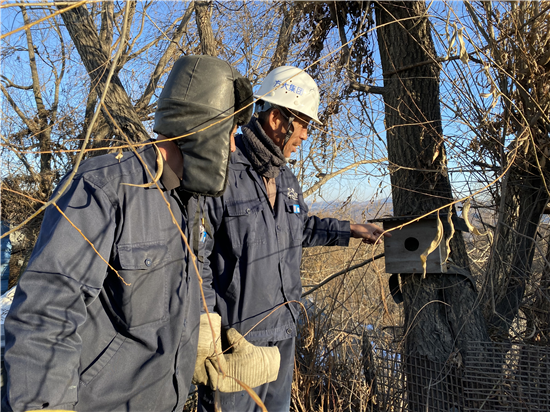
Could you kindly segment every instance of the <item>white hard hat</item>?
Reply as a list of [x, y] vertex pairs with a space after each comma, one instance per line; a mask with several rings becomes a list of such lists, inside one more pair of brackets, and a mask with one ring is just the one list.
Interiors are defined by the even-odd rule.
[[257, 93], [253, 94], [255, 98], [301, 113], [313, 119], [316, 123], [321, 124], [318, 118], [318, 110], [320, 98], [318, 88], [313, 78], [301, 69], [291, 66], [281, 66], [271, 71], [266, 77]]

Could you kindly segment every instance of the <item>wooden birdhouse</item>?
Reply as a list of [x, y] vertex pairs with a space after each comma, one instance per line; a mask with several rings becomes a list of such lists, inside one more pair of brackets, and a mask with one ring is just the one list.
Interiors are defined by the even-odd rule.
[[[396, 228], [390, 232], [392, 236], [384, 239], [385, 259], [386, 272], [391, 274], [404, 273], [424, 273], [421, 256], [438, 236], [438, 225], [437, 214], [432, 214], [415, 221], [418, 216], [393, 217], [368, 220], [372, 222], [382, 222], [384, 231]], [[447, 221], [447, 214], [439, 214], [444, 231], [444, 236], [437, 248], [427, 256], [426, 265], [426, 273], [458, 273], [447, 260], [447, 253], [446, 240], [452, 233], [451, 225]], [[453, 216], [452, 220], [454, 231], [469, 231], [463, 220]]]

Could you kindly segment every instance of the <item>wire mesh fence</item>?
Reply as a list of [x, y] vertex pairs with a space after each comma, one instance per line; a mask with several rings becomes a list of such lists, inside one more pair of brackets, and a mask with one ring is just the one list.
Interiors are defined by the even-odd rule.
[[464, 357], [457, 353], [452, 354], [445, 362], [433, 361], [426, 356], [404, 355], [400, 352], [381, 348], [375, 349], [376, 387], [376, 410], [398, 412], [464, 412], [483, 411], [514, 412], [518, 411], [539, 412], [550, 412], [550, 348], [516, 343], [472, 342], [469, 347], [469, 355]]

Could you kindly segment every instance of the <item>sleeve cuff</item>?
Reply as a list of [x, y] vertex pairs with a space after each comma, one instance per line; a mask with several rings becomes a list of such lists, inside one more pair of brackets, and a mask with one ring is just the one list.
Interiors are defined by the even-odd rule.
[[339, 229], [340, 235], [338, 238], [336, 245], [339, 246], [349, 246], [350, 238], [351, 236], [350, 221], [340, 221], [339, 224], [340, 225]]

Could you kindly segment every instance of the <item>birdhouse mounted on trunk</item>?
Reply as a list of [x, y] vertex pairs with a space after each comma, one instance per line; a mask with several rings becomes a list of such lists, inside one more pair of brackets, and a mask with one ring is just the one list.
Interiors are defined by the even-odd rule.
[[[392, 217], [369, 220], [371, 222], [379, 222], [383, 224], [383, 230], [389, 230], [400, 226], [404, 226], [391, 231], [392, 236], [384, 239], [385, 259], [386, 272], [391, 274], [404, 273], [423, 273], [424, 269], [422, 265], [421, 255], [430, 248], [431, 243], [438, 237], [438, 225], [437, 214], [432, 214], [415, 221], [419, 216]], [[452, 216], [453, 228], [447, 220], [447, 214], [438, 214], [444, 230], [444, 236], [436, 249], [427, 256], [426, 265], [426, 273], [459, 273], [447, 260], [447, 254], [446, 239], [455, 231], [469, 231], [463, 219]]]

